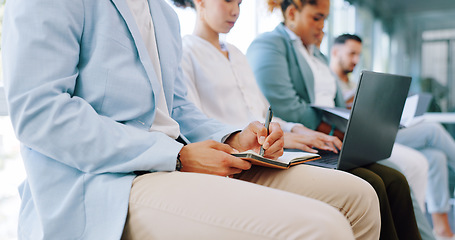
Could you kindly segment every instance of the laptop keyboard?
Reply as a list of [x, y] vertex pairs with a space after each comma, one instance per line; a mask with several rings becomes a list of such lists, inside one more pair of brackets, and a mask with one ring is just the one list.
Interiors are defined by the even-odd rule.
[[337, 164], [338, 160], [339, 154], [335, 153], [331, 151], [323, 150], [318, 149], [318, 153], [321, 157], [320, 159], [314, 160], [320, 163], [335, 165]]

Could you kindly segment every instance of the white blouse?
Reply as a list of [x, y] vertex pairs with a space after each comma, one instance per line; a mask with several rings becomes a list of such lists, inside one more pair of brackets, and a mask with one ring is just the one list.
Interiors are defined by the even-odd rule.
[[[228, 52], [229, 59], [218, 50], [217, 48], [207, 41], [195, 35], [188, 35], [183, 38], [183, 54], [182, 67], [188, 88], [188, 98], [209, 117], [213, 118], [230, 125], [241, 128], [245, 127], [250, 122], [255, 120], [264, 122], [265, 117], [269, 104], [263, 95], [256, 82], [252, 71], [245, 55], [233, 45], [222, 43], [222, 48]], [[274, 122], [279, 122], [284, 131], [290, 131], [295, 124], [291, 123], [286, 123], [278, 118], [274, 118]]]

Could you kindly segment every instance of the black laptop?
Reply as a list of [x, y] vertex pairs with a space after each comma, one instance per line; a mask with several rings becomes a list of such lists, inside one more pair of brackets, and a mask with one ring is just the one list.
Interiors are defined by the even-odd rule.
[[360, 77], [354, 101], [347, 124], [342, 148], [339, 154], [325, 151], [320, 151], [321, 158], [313, 161], [304, 162], [306, 164], [342, 170], [349, 170], [353, 168], [363, 166], [390, 157], [399, 126], [404, 105], [409, 89], [411, 81], [411, 77], [403, 76], [367, 71], [363, 71]]

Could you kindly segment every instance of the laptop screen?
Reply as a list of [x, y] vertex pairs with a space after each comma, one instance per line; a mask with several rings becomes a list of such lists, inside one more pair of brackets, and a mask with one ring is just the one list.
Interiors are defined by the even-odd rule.
[[411, 81], [410, 77], [366, 71], [363, 71], [361, 75], [347, 127], [343, 143], [338, 169], [345, 170], [375, 162], [390, 157], [398, 129], [405, 101], [407, 96]]

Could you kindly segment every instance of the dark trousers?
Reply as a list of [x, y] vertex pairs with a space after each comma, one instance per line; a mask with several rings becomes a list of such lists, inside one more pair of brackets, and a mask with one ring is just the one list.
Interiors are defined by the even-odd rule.
[[409, 186], [404, 176], [396, 170], [383, 165], [374, 163], [363, 167], [350, 170], [349, 172], [361, 178], [370, 183], [377, 193], [380, 205], [381, 219], [381, 226], [380, 239], [388, 240], [399, 239], [408, 239], [417, 240], [422, 239], [418, 230], [411, 198]]

